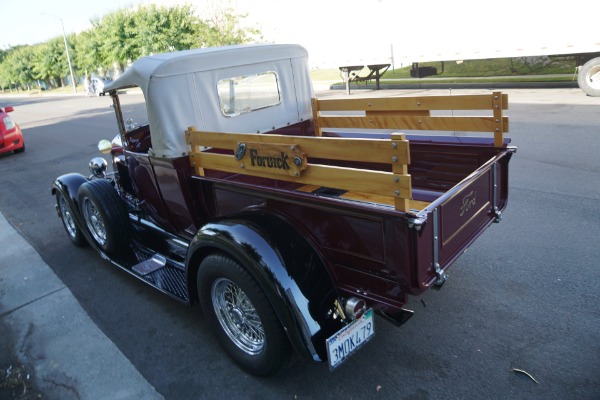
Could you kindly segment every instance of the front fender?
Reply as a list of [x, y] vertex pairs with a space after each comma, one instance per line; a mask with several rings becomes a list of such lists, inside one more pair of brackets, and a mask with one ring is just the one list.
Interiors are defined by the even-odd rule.
[[254, 221], [246, 219], [234, 219], [211, 223], [202, 227], [190, 245], [187, 265], [189, 288], [190, 293], [194, 293], [197, 287], [196, 280], [197, 269], [202, 259], [207, 255], [216, 251], [226, 253], [243, 265], [258, 283], [271, 303], [291, 342], [297, 352], [309, 360], [316, 362], [324, 360], [326, 356], [325, 339], [342, 327], [340, 320], [331, 318], [329, 311], [338, 295], [321, 262], [305, 240], [294, 230], [278, 219], [273, 217], [259, 225]]
[[71, 173], [62, 175], [55, 180], [52, 186], [51, 191], [52, 195], [55, 195], [59, 190], [61, 193], [69, 203], [73, 211], [76, 211], [79, 215], [79, 210], [77, 196], [79, 188], [82, 184], [88, 181], [86, 177], [80, 174], [76, 173]]

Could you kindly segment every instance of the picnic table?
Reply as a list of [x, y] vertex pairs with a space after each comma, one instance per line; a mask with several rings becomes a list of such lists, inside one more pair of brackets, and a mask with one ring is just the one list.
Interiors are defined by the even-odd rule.
[[365, 66], [359, 65], [349, 66], [345, 66], [339, 67], [344, 81], [346, 86], [346, 90], [347, 94], [350, 94], [350, 82], [368, 82], [375, 78], [376, 84], [375, 90], [380, 90], [380, 79], [383, 75], [389, 68], [392, 64], [370, 64], [366, 66], [369, 71], [369, 73], [365, 76], [361, 76], [357, 73], [362, 70]]

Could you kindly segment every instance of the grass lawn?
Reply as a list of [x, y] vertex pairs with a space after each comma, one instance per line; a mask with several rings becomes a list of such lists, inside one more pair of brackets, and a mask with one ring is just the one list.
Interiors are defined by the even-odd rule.
[[[439, 78], [445, 78], [443, 82], [487, 82], [508, 81], [515, 82], [522, 81], [526, 82], [569, 81], [576, 79], [576, 64], [573, 57], [537, 57], [533, 58], [505, 58], [497, 59], [457, 61], [436, 62], [419, 64], [420, 67], [431, 66], [437, 68], [439, 74], [418, 80], [420, 82], [439, 82]], [[344, 83], [339, 70], [333, 69], [329, 70], [313, 69], [310, 74], [313, 81], [334, 81]], [[410, 79], [410, 66], [404, 66], [400, 68], [388, 69], [381, 79], [382, 83], [400, 79]], [[368, 75], [369, 71], [366, 67], [357, 74], [362, 77]], [[457, 78], [456, 81], [448, 78]]]

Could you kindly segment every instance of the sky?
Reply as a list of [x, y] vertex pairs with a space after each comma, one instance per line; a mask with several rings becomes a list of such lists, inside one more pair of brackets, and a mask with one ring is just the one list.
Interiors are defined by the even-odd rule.
[[[247, 14], [246, 23], [261, 30], [266, 42], [301, 44], [308, 49], [311, 65], [319, 67], [384, 63], [406, 64], [419, 55], [430, 58], [435, 55], [440, 59], [463, 59], [466, 54], [484, 56], [499, 54], [506, 49], [524, 52], [545, 47], [563, 48], [576, 42], [600, 44], [600, 36], [595, 19], [600, 13], [600, 3], [596, 0], [581, 0], [567, 11], [563, 8], [549, 7], [546, 0], [504, 0], [500, 2], [486, 2], [479, 0], [430, 0], [426, 2], [395, 0], [219, 0], [103, 0], [92, 3], [80, 0], [3, 0], [0, 30], [0, 49], [21, 44], [35, 44], [62, 35], [61, 18], [67, 34], [84, 30], [91, 26], [89, 21], [121, 8], [153, 2], [157, 4], [172, 5], [179, 3], [189, 3], [200, 13], [213, 3], [228, 3], [239, 14]], [[586, 23], [586, 15], [594, 17]]]
[[[78, 32], [90, 28], [90, 19], [100, 17], [112, 11], [140, 4], [152, 3], [170, 5], [181, 3], [191, 4], [197, 11], [201, 12], [214, 3], [228, 3], [238, 14], [249, 14], [243, 21], [250, 26], [259, 28], [263, 34], [264, 40], [270, 42], [303, 44], [311, 54], [314, 50], [314, 58], [335, 63], [345, 63], [355, 59], [353, 48], [358, 40], [366, 44], [361, 52], [371, 53], [374, 46], [383, 55], [379, 58], [390, 59], [390, 45], [387, 40], [381, 41], [375, 46], [370, 42], [374, 36], [366, 32], [373, 30], [378, 22], [370, 19], [364, 19], [360, 8], [367, 4], [373, 13], [383, 6], [386, 0], [293, 0], [222, 0], [218, 2], [214, 0], [105, 0], [90, 3], [80, 0], [7, 0], [2, 6], [3, 22], [0, 26], [0, 48], [5, 49], [11, 46], [22, 44], [34, 44], [62, 35], [61, 18], [67, 33]], [[362, 56], [368, 58], [370, 63], [375, 58], [369, 54]]]

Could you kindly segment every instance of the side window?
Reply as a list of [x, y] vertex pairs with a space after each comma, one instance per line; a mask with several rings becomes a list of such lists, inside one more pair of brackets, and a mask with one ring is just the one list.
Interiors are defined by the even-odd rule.
[[147, 153], [151, 147], [151, 139], [148, 121], [148, 114], [144, 97], [141, 92], [132, 91], [133, 95], [123, 96], [119, 96], [120, 104], [126, 131], [125, 135], [126, 141], [126, 146], [127, 150], [139, 153]]
[[281, 100], [278, 78], [275, 72], [266, 72], [258, 74], [234, 77], [221, 80], [216, 84], [220, 102], [221, 111], [225, 117], [233, 117], [280, 104]]
[[148, 125], [148, 114], [145, 102], [144, 97], [141, 93], [133, 92], [133, 96], [119, 96], [122, 115], [125, 123], [125, 128], [127, 131], [131, 131], [143, 126]]

